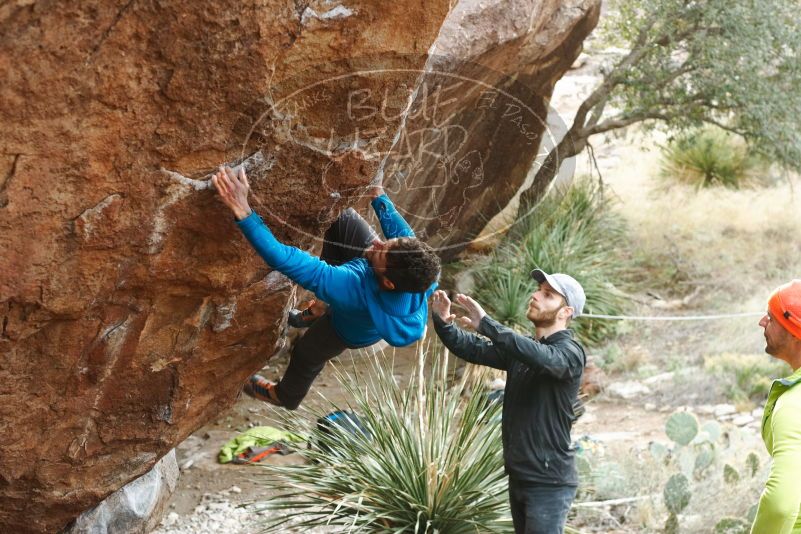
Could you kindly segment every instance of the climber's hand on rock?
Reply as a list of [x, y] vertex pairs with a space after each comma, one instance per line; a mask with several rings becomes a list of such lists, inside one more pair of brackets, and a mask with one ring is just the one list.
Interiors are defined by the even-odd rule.
[[382, 185], [378, 184], [379, 185], [372, 185], [369, 190], [370, 195], [371, 199], [374, 199], [384, 194], [386, 194]]
[[237, 172], [226, 166], [221, 166], [218, 172], [213, 175], [212, 181], [222, 200], [232, 211], [237, 220], [242, 220], [248, 217], [252, 212], [247, 199], [250, 187], [243, 167], [239, 167]]

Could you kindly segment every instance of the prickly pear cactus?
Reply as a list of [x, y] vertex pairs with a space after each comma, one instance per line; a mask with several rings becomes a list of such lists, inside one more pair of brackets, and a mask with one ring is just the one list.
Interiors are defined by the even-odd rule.
[[676, 443], [682, 446], [688, 445], [695, 437], [698, 433], [699, 424], [697, 419], [693, 414], [686, 412], [675, 412], [667, 419], [665, 431], [668, 437]]
[[749, 524], [753, 524], [754, 520], [755, 520], [758, 509], [758, 503], [751, 505], [746, 515], [746, 520]]
[[716, 420], [711, 420], [704, 423], [700, 428], [700, 432], [705, 433], [708, 437], [709, 441], [714, 443], [718, 441], [722, 434], [722, 430], [721, 426]]
[[724, 481], [728, 484], [736, 484], [740, 480], [740, 476], [738, 471], [734, 467], [727, 463], [724, 467], [723, 475]]
[[682, 474], [674, 474], [668, 481], [663, 492], [664, 501], [668, 510], [671, 514], [677, 515], [683, 511], [689, 503], [692, 495], [687, 477]]
[[750, 523], [746, 522], [744, 519], [731, 517], [727, 517], [720, 520], [716, 525], [714, 529], [714, 534], [748, 534], [750, 530]]
[[714, 448], [710, 444], [705, 444], [705, 446], [701, 447], [698, 454], [695, 459], [694, 466], [694, 474], [697, 479], [699, 479], [703, 477], [714, 462], [716, 455]]
[[622, 467], [617, 462], [606, 462], [597, 466], [593, 473], [593, 485], [595, 489], [596, 497], [600, 499], [608, 499], [622, 497], [628, 492], [625, 473]]
[[654, 441], [649, 444], [649, 449], [650, 453], [655, 460], [662, 462], [667, 463], [670, 452], [667, 446], [662, 443]]
[[748, 467], [751, 477], [755, 476], [759, 468], [760, 463], [759, 458], [754, 452], [750, 452], [746, 459], [746, 466]]

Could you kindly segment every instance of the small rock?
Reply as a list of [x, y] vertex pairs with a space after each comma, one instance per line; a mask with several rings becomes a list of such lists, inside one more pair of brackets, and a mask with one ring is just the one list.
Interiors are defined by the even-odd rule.
[[696, 408], [699, 414], [703, 414], [708, 415], [714, 414], [715, 410], [715, 407], [711, 405], [701, 405]]
[[190, 459], [188, 460], [182, 464], [181, 469], [183, 470], [187, 470], [192, 467], [192, 466], [194, 463], [194, 459]]
[[756, 419], [762, 419], [764, 414], [764, 409], [760, 407], [755, 409], [751, 412], [751, 415]]
[[656, 410], [656, 405], [652, 403], [647, 403], [644, 405], [644, 409], [648, 411], [652, 411]]
[[741, 427], [746, 425], [755, 421], [754, 417], [749, 413], [741, 414], [733, 418], [732, 423], [737, 426]]
[[737, 410], [735, 406], [730, 404], [719, 404], [714, 407], [714, 415], [719, 418], [722, 416], [732, 415], [737, 413]]
[[234, 493], [239, 494], [242, 492], [242, 489], [239, 487], [235, 485], [230, 488], [230, 491]]
[[670, 372], [666, 372], [655, 375], [643, 380], [643, 384], [651, 385], [660, 384], [672, 381], [675, 373], [671, 371]]
[[607, 387], [607, 391], [610, 396], [617, 397], [626, 400], [630, 400], [641, 395], [649, 394], [652, 391], [648, 387], [639, 382], [633, 381], [625, 381], [621, 382], [614, 382]]

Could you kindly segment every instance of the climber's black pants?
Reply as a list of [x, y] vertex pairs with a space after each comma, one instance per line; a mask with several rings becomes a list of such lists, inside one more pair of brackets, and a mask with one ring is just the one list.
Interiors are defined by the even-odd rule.
[[[326, 362], [342, 353], [346, 348], [358, 348], [348, 346], [335, 331], [330, 311], [313, 323], [295, 344], [292, 350], [288, 367], [276, 390], [279, 398], [285, 407], [291, 409], [297, 408], [307, 394], [313, 382], [325, 366]], [[377, 235], [374, 229], [352, 208], [347, 208], [325, 233], [321, 259], [332, 265], [340, 265], [361, 256]]]

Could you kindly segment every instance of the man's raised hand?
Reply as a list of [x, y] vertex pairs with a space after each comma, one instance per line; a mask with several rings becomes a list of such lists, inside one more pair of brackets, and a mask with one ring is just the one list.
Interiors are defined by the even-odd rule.
[[237, 220], [242, 220], [248, 217], [252, 212], [247, 199], [250, 187], [244, 169], [241, 165], [236, 172], [228, 166], [221, 166], [217, 173], [213, 174], [212, 181], [222, 200], [232, 211]]
[[465, 327], [469, 326], [475, 330], [477, 330], [480, 322], [486, 315], [486, 313], [480, 305], [473, 299], [467, 295], [457, 294], [455, 300], [458, 305], [465, 309], [467, 315], [458, 319], [461, 326]]
[[431, 304], [432, 312], [438, 315], [445, 323], [451, 323], [455, 317], [455, 314], [451, 314], [450, 307], [451, 309], [451, 302], [445, 292], [441, 290], [436, 290], [432, 296]]

